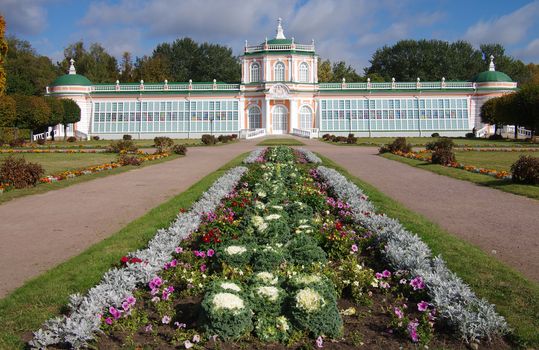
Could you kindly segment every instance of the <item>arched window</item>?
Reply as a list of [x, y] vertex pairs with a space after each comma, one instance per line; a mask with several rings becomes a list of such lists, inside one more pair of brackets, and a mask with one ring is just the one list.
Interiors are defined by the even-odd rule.
[[279, 62], [275, 64], [274, 72], [275, 78], [274, 80], [277, 81], [284, 81], [285, 79], [285, 65], [281, 62]]
[[300, 64], [299, 69], [299, 81], [302, 82], [308, 82], [309, 80], [309, 67], [307, 63], [304, 62]]
[[300, 109], [300, 114], [299, 112], [300, 118], [300, 129], [307, 130], [313, 129], [312, 128], [312, 109], [307, 106], [302, 106]]
[[272, 124], [273, 128], [273, 133], [276, 134], [280, 134], [287, 133], [288, 131], [288, 114], [287, 110], [284, 106], [280, 105], [279, 105], [274, 108], [272, 116], [273, 122]]
[[251, 129], [262, 128], [262, 123], [261, 112], [258, 106], [253, 106], [249, 108], [248, 113], [248, 119], [249, 123], [248, 128]]
[[260, 80], [260, 65], [257, 63], [255, 62], [251, 64], [250, 71], [250, 82], [259, 82]]

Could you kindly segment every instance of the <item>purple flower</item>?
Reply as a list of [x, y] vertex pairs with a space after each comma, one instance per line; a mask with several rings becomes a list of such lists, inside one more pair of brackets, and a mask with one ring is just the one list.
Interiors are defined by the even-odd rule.
[[188, 349], [194, 346], [193, 342], [192, 344], [190, 340], [185, 340], [184, 343], [185, 348]]
[[414, 342], [418, 342], [419, 339], [417, 331], [417, 328], [419, 324], [419, 323], [416, 318], [415, 320], [409, 322], [407, 329], [411, 339]]
[[355, 244], [354, 243], [351, 247], [351, 252], [354, 253], [358, 252], [358, 246]]
[[161, 286], [162, 284], [162, 279], [160, 277], [156, 276], [149, 282], [149, 286], [152, 290], [157, 288]]
[[396, 307], [395, 306], [394, 311], [395, 315], [400, 319], [402, 319], [404, 316], [404, 314], [400, 308]]
[[144, 328], [145, 332], [150, 332], [154, 329], [153, 328], [152, 324], [149, 324]]
[[184, 323], [174, 322], [174, 325], [179, 329], [183, 329], [181, 328], [185, 329], [186, 328], [186, 324]]
[[428, 302], [422, 301], [421, 302], [417, 304], [418, 310], [418, 311], [423, 312], [427, 310], [428, 310], [429, 304]]
[[391, 277], [391, 272], [387, 270], [385, 270], [382, 272], [382, 276], [385, 278], [387, 278]]
[[124, 311], [128, 311], [130, 307], [130, 305], [127, 301], [123, 301], [125, 302], [122, 302], [122, 307]]
[[216, 252], [212, 249], [209, 249], [206, 254], [208, 257], [212, 257], [215, 253]]
[[207, 268], [208, 267], [204, 264], [202, 264], [200, 267], [200, 271], [203, 272], [205, 272]]
[[412, 286], [414, 290], [418, 290], [426, 288], [425, 287], [425, 285], [421, 277], [419, 276], [416, 277], [410, 281], [410, 285]]
[[323, 339], [320, 335], [316, 340], [316, 344], [318, 348], [322, 348], [323, 346]]
[[130, 296], [126, 298], [126, 302], [130, 305], [132, 306], [135, 305], [136, 301], [136, 298], [132, 296]]
[[161, 320], [163, 324], [169, 324], [171, 322], [171, 318], [169, 316], [165, 315], [162, 319], [163, 320]]
[[111, 325], [113, 322], [113, 320], [109, 317], [105, 319], [105, 323], [108, 325]]
[[110, 314], [115, 318], [113, 319], [119, 319], [121, 316], [121, 312], [115, 308], [111, 306], [110, 308], [109, 306], [109, 310]]
[[175, 250], [175, 252], [179, 254], [183, 252], [183, 248], [181, 247], [176, 247]]
[[376, 274], [375, 272], [375, 278], [378, 279], [378, 280], [383, 278], [383, 277], [382, 273], [377, 272]]

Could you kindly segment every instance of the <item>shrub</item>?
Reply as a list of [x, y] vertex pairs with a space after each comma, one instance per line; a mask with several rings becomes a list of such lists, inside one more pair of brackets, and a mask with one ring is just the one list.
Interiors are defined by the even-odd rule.
[[38, 138], [40, 139], [36, 139], [38, 140], [36, 141], [38, 145], [44, 145], [46, 143], [46, 139], [44, 138]]
[[238, 135], [236, 134], [231, 134], [230, 136], [232, 140], [236, 140], [238, 137]]
[[142, 164], [142, 160], [138, 157], [133, 155], [122, 154], [118, 159], [118, 161], [122, 166], [131, 165], [138, 166]]
[[513, 182], [520, 183], [529, 184], [533, 184], [535, 185], [539, 184], [539, 157], [525, 156], [521, 156], [511, 167], [512, 178]]
[[475, 133], [471, 132], [470, 133], [466, 133], [465, 136], [466, 138], [470, 139], [474, 139], [475, 137]]
[[203, 134], [205, 135], [202, 135], [201, 140], [205, 145], [212, 145], [216, 143], [216, 139], [215, 136], [207, 134]]
[[228, 143], [231, 139], [231, 137], [227, 135], [221, 135], [216, 139], [220, 142], [224, 143]]
[[426, 149], [428, 150], [435, 151], [440, 149], [443, 150], [447, 150], [451, 151], [454, 147], [454, 143], [452, 139], [448, 138], [440, 138], [436, 141], [427, 143], [426, 145]]
[[5, 143], [6, 142], [2, 139], [0, 139], [0, 147], [4, 145]]
[[208, 336], [218, 335], [224, 340], [236, 339], [250, 332], [253, 328], [251, 311], [248, 301], [241, 296], [227, 291], [218, 292], [210, 291], [205, 295], [201, 305], [203, 310], [202, 315], [202, 322]]
[[454, 152], [450, 149], [446, 149], [440, 148], [435, 150], [432, 154], [432, 163], [435, 164], [447, 165], [456, 161]]
[[162, 153], [169, 152], [171, 148], [174, 144], [174, 142], [171, 138], [167, 137], [155, 137], [154, 140], [154, 145], [157, 149], [157, 153]]
[[116, 153], [125, 152], [135, 152], [139, 149], [137, 147], [132, 140], [117, 140], [119, 141], [115, 141], [111, 142], [111, 143], [107, 149], [108, 152]]
[[357, 142], [357, 137], [355, 137], [353, 133], [350, 133], [347, 138], [347, 139], [346, 143], [349, 144], [356, 144]]
[[440, 134], [436, 132], [434, 133], [433, 134], [432, 132], [431, 137], [435, 138], [436, 137], [440, 137]]
[[391, 143], [383, 146], [379, 149], [379, 153], [384, 153], [391, 152], [391, 153], [399, 151], [404, 153], [408, 153], [411, 152], [412, 148], [411, 144], [407, 143], [405, 137], [398, 137]]
[[328, 134], [324, 134], [323, 136], [322, 134], [322, 139], [325, 141], [329, 141], [332, 135]]
[[92, 136], [92, 139], [96, 141], [100, 140], [100, 137], [98, 136]]
[[10, 148], [11, 147], [20, 147], [24, 146], [26, 142], [25, 139], [21, 138], [16, 138], [9, 141]]
[[335, 137], [334, 137], [333, 141], [335, 142], [342, 143], [346, 143], [348, 139], [347, 137], [341, 136], [337, 136]]
[[123, 135], [122, 139], [125, 140], [132, 140], [132, 135], [126, 134], [124, 135]]
[[495, 134], [491, 135], [487, 138], [490, 140], [502, 140], [503, 138], [503, 136], [498, 134]]
[[24, 158], [17, 158], [10, 156], [4, 160], [4, 161], [0, 167], [0, 183], [6, 183], [19, 189], [36, 185], [39, 180], [43, 175], [44, 171], [41, 165], [36, 163], [27, 163]]
[[187, 151], [187, 147], [185, 145], [179, 144], [173, 146], [172, 150], [175, 154], [182, 155], [186, 155]]
[[72, 143], [77, 141], [77, 138], [75, 136], [71, 136], [69, 137], [68, 137], [66, 141]]

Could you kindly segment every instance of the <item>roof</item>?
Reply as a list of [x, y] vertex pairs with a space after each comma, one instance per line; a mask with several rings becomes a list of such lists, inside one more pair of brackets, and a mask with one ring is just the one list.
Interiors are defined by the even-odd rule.
[[59, 77], [52, 82], [51, 86], [62, 86], [69, 85], [88, 86], [92, 85], [92, 83], [89, 79], [84, 76], [77, 74], [66, 74]]
[[[292, 44], [292, 40], [290, 39], [272, 39], [267, 41], [268, 44], [285, 44], [289, 45]], [[263, 42], [262, 44], [264, 44]]]
[[481, 83], [482, 82], [513, 82], [511, 78], [506, 74], [500, 71], [494, 71], [488, 70], [490, 71], [485, 71], [480, 73], [473, 78], [472, 81], [475, 82]]

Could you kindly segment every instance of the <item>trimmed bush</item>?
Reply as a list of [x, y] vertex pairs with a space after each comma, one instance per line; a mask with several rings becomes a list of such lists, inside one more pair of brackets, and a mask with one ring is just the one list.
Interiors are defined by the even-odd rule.
[[475, 137], [475, 133], [471, 132], [470, 133], [466, 133], [465, 136], [466, 138], [470, 139], [474, 139]]
[[236, 140], [238, 137], [238, 135], [236, 134], [232, 134], [231, 137], [232, 140]]
[[98, 136], [92, 136], [92, 139], [96, 141], [100, 140], [100, 137]]
[[454, 148], [454, 143], [452, 139], [448, 138], [440, 138], [436, 141], [430, 142], [426, 144], [426, 149], [428, 150], [435, 151], [440, 149], [444, 150], [448, 150], [450, 151]]
[[172, 150], [175, 154], [182, 155], [186, 155], [187, 151], [187, 147], [185, 145], [179, 144], [173, 146]]
[[346, 143], [349, 144], [356, 144], [357, 142], [357, 137], [355, 137], [353, 133], [350, 133], [347, 138]]
[[231, 141], [231, 137], [227, 135], [221, 135], [216, 139], [220, 142], [225, 143], [229, 143], [227, 142]]
[[67, 138], [66, 141], [72, 143], [77, 141], [77, 138], [73, 136], [71, 136]]
[[139, 149], [137, 147], [132, 140], [117, 140], [119, 141], [114, 141], [108, 146], [107, 151], [110, 152], [114, 153], [127, 152], [135, 152]]
[[44, 175], [44, 170], [40, 164], [34, 163], [27, 163], [25, 158], [17, 158], [10, 156], [4, 160], [4, 161], [0, 167], [0, 183], [6, 183], [18, 189], [34, 186], [38, 183], [39, 179]]
[[434, 133], [433, 134], [432, 132], [431, 137], [435, 138], [436, 137], [440, 137], [440, 134], [436, 132]]
[[132, 140], [132, 135], [126, 134], [124, 135], [123, 135], [122, 139], [125, 140]]
[[215, 136], [207, 134], [203, 134], [205, 135], [202, 135], [201, 140], [205, 145], [212, 145], [216, 143], [216, 139]]
[[441, 149], [436, 149], [432, 154], [432, 163], [435, 164], [447, 165], [456, 161], [454, 152], [452, 151], [453, 150], [440, 148]]
[[169, 152], [171, 148], [174, 144], [174, 142], [171, 138], [167, 137], [155, 137], [154, 140], [154, 145], [157, 149], [157, 153], [162, 153]]
[[495, 134], [491, 135], [487, 138], [490, 140], [502, 140], [503, 138], [503, 136], [498, 134]]
[[118, 159], [118, 161], [122, 166], [131, 165], [138, 166], [142, 164], [142, 160], [138, 157], [133, 155], [122, 154]]
[[16, 138], [9, 141], [9, 146], [12, 147], [21, 147], [25, 145], [26, 141], [25, 139], [21, 138]]
[[38, 138], [40, 139], [36, 139], [38, 140], [36, 141], [38, 145], [44, 145], [46, 143], [46, 139], [44, 138]]
[[391, 153], [399, 151], [404, 153], [408, 153], [411, 152], [412, 148], [411, 144], [407, 143], [406, 138], [404, 137], [398, 137], [391, 143], [383, 146], [379, 149], [379, 153], [384, 153], [391, 152]]
[[536, 185], [539, 184], [539, 157], [525, 156], [521, 156], [511, 167], [512, 178], [513, 182], [520, 183]]

